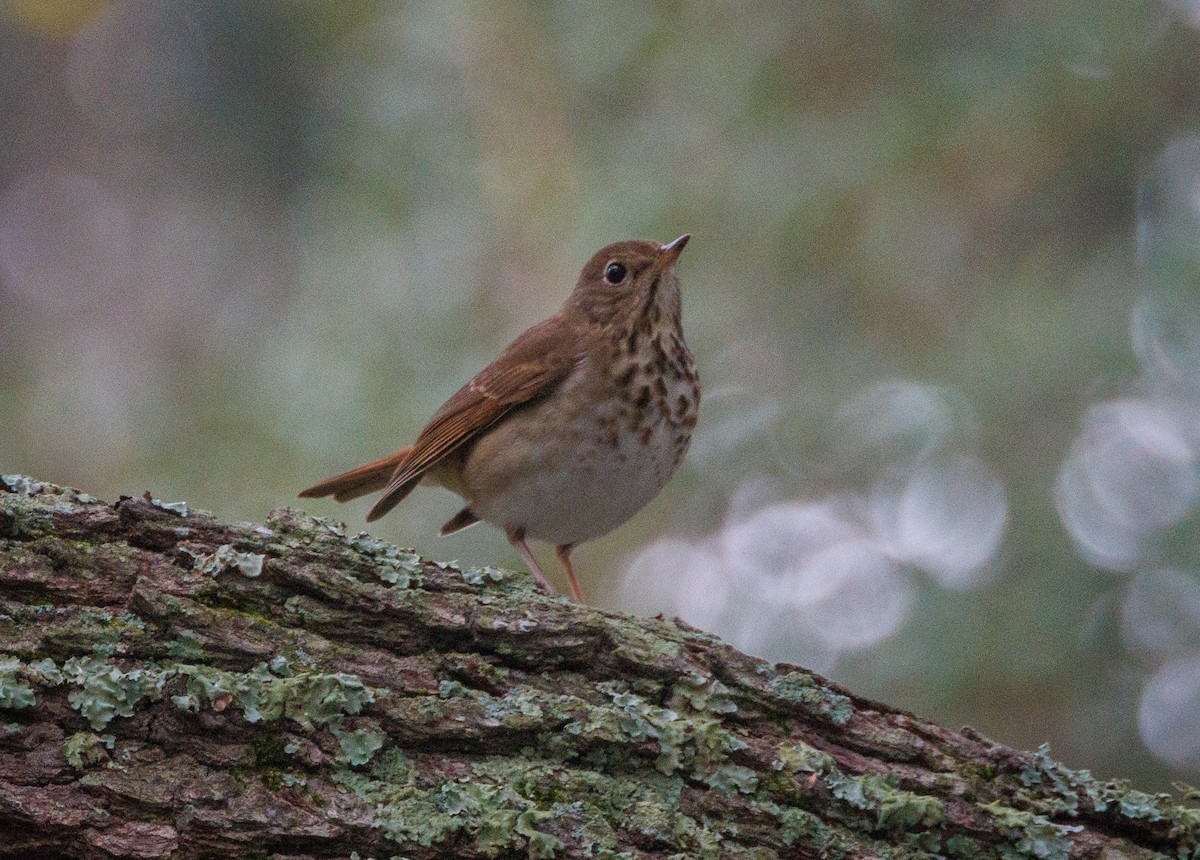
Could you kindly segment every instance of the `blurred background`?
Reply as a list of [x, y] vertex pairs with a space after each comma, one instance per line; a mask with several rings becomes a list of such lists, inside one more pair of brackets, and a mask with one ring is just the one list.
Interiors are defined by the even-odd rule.
[[[520, 331], [558, 307], [590, 253], [614, 239], [695, 236], [681, 260], [686, 327], [705, 388], [693, 449], [667, 491], [629, 524], [575, 554], [585, 589], [599, 606], [678, 615], [758, 655], [807, 665], [862, 693], [1024, 748], [1049, 740], [1056, 758], [1154, 790], [1200, 775], [1200, 4], [1194, 0], [1002, 2], [363, 2], [4, 0], [0, 17], [0, 466], [111, 498], [146, 491], [233, 519], [260, 520], [314, 481], [406, 445], [434, 410]], [[485, 526], [442, 540], [435, 531], [459, 506], [448, 493], [423, 488], [372, 531], [436, 558], [521, 565], [498, 530]], [[362, 529], [368, 499], [341, 508], [323, 499], [303, 506]], [[539, 549], [548, 573], [562, 582], [551, 552]]]

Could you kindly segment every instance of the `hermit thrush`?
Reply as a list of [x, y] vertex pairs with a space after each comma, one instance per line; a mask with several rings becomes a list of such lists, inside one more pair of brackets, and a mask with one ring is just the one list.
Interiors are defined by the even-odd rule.
[[525, 542], [528, 537], [555, 544], [576, 600], [583, 600], [569, 555], [576, 544], [604, 535], [629, 519], [659, 492], [677, 468], [688, 447], [697, 416], [700, 385], [682, 330], [680, 284], [673, 266], [691, 236], [686, 234], [666, 245], [648, 241], [620, 241], [598, 251], [583, 268], [575, 288], [557, 313], [526, 331], [440, 408], [410, 447], [305, 489], [300, 497], [331, 496], [342, 502], [382, 489], [383, 494], [366, 517], [369, 522], [381, 518], [422, 482], [442, 486], [462, 496], [468, 504], [440, 529], [444, 536], [482, 520], [502, 527], [543, 587], [553, 592]]

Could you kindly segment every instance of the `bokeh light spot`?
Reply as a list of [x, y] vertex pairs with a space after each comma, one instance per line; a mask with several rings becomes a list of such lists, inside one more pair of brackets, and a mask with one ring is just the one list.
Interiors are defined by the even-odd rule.
[[625, 605], [638, 607], [639, 614], [661, 613], [667, 616], [678, 616], [692, 625], [713, 630], [718, 626], [718, 620], [727, 607], [731, 591], [729, 580], [722, 569], [718, 556], [705, 546], [672, 539], [664, 539], [651, 544], [635, 557], [629, 565], [622, 586], [622, 600]]
[[803, 609], [804, 615], [817, 636], [836, 652], [864, 648], [882, 641], [895, 634], [910, 617], [916, 598], [916, 589], [912, 582], [876, 548], [872, 551], [866, 545], [842, 545], [836, 548], [838, 554], [826, 560], [826, 565], [843, 564], [854, 573], [844, 579], [844, 585], [826, 598]]
[[1122, 607], [1122, 637], [1127, 647], [1163, 659], [1187, 652], [1200, 650], [1200, 578], [1182, 571], [1168, 568], [1139, 573], [1131, 582]]
[[1143, 538], [1154, 531], [1176, 524], [1187, 514], [1197, 495], [1196, 457], [1176, 416], [1159, 405], [1140, 398], [1095, 405], [1084, 418], [1084, 429], [1059, 474], [1056, 500], [1061, 518], [1085, 557], [1101, 567], [1124, 570], [1140, 559]]
[[1193, 655], [1163, 664], [1150, 678], [1143, 691], [1138, 711], [1138, 728], [1143, 741], [1156, 757], [1174, 766], [1191, 771], [1200, 770], [1200, 734], [1197, 730], [1197, 716], [1200, 712], [1200, 656]]
[[858, 540], [858, 532], [836, 515], [830, 506], [804, 503], [786, 503], [766, 507], [743, 521], [731, 524], [721, 532], [720, 541], [723, 559], [732, 574], [761, 592], [761, 597], [772, 604], [797, 606], [821, 600], [834, 590], [854, 571], [844, 563], [831, 565], [821, 562], [836, 560], [836, 555], [823, 556], [824, 551], [843, 543]]
[[1131, 315], [1130, 334], [1132, 345], [1144, 373], [1148, 389], [1164, 396], [1179, 396], [1200, 402], [1200, 307], [1191, 302], [1183, 302], [1164, 297], [1145, 296], [1135, 307]]
[[954, 430], [954, 415], [945, 392], [941, 388], [905, 380], [887, 380], [870, 387], [846, 402], [839, 411], [834, 442], [836, 452], [845, 462], [911, 462], [932, 454], [943, 446]]
[[1008, 506], [1004, 487], [998, 477], [977, 458], [960, 454], [944, 462], [932, 461], [921, 465], [900, 493], [896, 509], [894, 551], [899, 559], [925, 570], [941, 584], [952, 589], [975, 586], [987, 572], [987, 564], [995, 555], [1003, 537], [1008, 516]]

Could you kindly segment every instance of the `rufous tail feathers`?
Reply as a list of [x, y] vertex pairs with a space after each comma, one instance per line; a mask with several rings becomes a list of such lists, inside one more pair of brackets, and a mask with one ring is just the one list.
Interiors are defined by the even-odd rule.
[[378, 520], [389, 512], [407, 496], [421, 481], [423, 477], [423, 472], [419, 472], [400, 484], [393, 486], [389, 483], [388, 488], [367, 514], [365, 518], [368, 523]]
[[398, 464], [407, 457], [410, 449], [405, 449], [389, 456], [358, 467], [328, 479], [299, 493], [300, 498], [315, 498], [331, 496], [338, 502], [345, 502], [384, 489], [388, 484]]
[[440, 536], [446, 536], [469, 527], [479, 522], [479, 518], [468, 505], [461, 510], [445, 524], [441, 528], [439, 532]]

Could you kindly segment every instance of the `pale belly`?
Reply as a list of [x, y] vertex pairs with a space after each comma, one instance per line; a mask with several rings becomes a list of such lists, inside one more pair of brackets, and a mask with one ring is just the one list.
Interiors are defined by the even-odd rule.
[[644, 416], [639, 423], [628, 405], [613, 403], [609, 409], [585, 412], [564, 409], [560, 397], [513, 413], [481, 438], [464, 461], [463, 476], [471, 508], [482, 519], [510, 531], [522, 529], [527, 537], [557, 544], [573, 544], [603, 536], [628, 520], [656, 496], [673, 474], [687, 447], [695, 417], [694, 406], [681, 423], [660, 413]]

